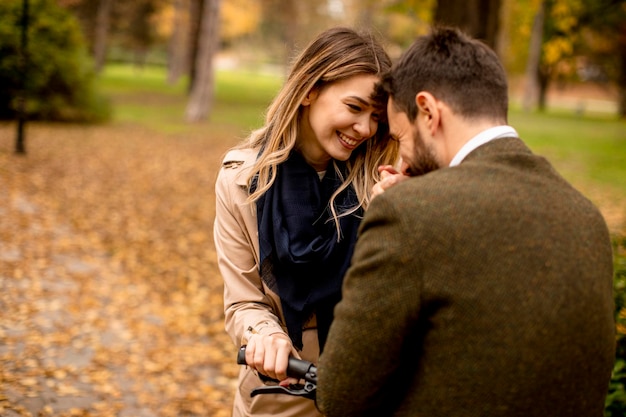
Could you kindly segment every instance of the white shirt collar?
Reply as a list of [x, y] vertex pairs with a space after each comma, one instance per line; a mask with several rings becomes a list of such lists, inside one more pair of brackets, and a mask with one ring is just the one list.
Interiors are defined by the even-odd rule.
[[493, 140], [508, 137], [520, 137], [513, 127], [506, 125], [496, 126], [483, 131], [465, 143], [452, 160], [449, 165], [450, 167], [459, 165], [468, 154], [480, 146]]

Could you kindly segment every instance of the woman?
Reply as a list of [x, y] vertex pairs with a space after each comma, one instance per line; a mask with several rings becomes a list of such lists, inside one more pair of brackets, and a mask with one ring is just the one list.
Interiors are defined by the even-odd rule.
[[259, 373], [287, 384], [286, 368], [289, 355], [315, 362], [323, 346], [332, 318], [333, 308], [340, 298], [342, 278], [349, 264], [360, 218], [371, 198], [371, 189], [379, 177], [377, 166], [396, 163], [397, 144], [389, 140], [387, 127], [384, 122], [386, 97], [373, 97], [375, 84], [390, 67], [390, 59], [374, 39], [346, 28], [333, 28], [322, 33], [299, 55], [284, 86], [268, 109], [265, 126], [251, 134], [245, 143], [227, 153], [216, 183], [216, 218], [214, 230], [219, 267], [224, 280], [225, 322], [227, 331], [237, 346], [247, 345], [246, 360], [250, 367], [242, 367], [234, 407], [233, 416], [319, 416], [313, 401], [280, 394], [267, 394], [250, 397], [251, 389], [263, 385]]

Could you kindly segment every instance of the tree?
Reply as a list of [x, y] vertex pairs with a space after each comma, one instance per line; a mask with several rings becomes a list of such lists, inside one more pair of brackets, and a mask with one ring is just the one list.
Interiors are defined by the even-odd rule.
[[156, 27], [153, 20], [159, 9], [161, 3], [157, 0], [137, 0], [123, 4], [123, 19], [118, 17], [117, 23], [122, 30], [120, 32], [120, 44], [132, 51], [135, 64], [141, 66], [145, 64], [146, 56], [149, 50], [155, 43], [158, 37]]
[[96, 72], [100, 72], [105, 64], [107, 48], [107, 43], [110, 25], [110, 18], [112, 7], [114, 0], [100, 0], [97, 9], [96, 22], [93, 47], [93, 52]]
[[201, 9], [200, 30], [199, 30], [197, 54], [194, 66], [196, 75], [191, 86], [191, 92], [186, 111], [186, 117], [188, 121], [200, 121], [207, 118], [211, 108], [214, 92], [214, 77], [213, 58], [219, 47], [219, 18], [220, 0], [202, 0], [201, 5]]
[[495, 50], [497, 50], [500, 16], [500, 11], [502, 0], [438, 0], [435, 12], [434, 19], [435, 23], [456, 26], [460, 28], [472, 36], [482, 40]]
[[301, 17], [303, 16], [299, 11], [297, 2], [294, 0], [262, 0], [262, 16], [261, 35], [268, 44], [276, 44], [276, 39], [280, 47], [279, 52], [280, 56], [279, 59], [287, 66], [295, 51], [297, 42], [296, 37], [299, 33], [307, 37], [309, 36], [301, 25]]
[[580, 18], [579, 30], [582, 34], [580, 53], [589, 59], [584, 65], [589, 69], [594, 67], [600, 69], [602, 76], [606, 77], [606, 81], [614, 81], [618, 91], [618, 115], [622, 118], [626, 118], [626, 3], [621, 0], [584, 0], [584, 10]]
[[283, 36], [283, 40], [286, 46], [286, 58], [288, 63], [295, 53], [296, 49], [296, 38], [298, 31], [300, 18], [299, 18], [297, 6], [295, 2], [291, 0], [286, 0], [282, 9], [282, 15], [284, 31]]
[[188, 71], [189, 66], [187, 45], [189, 45], [188, 36], [191, 34], [184, 28], [188, 27], [189, 17], [185, 12], [189, 10], [186, 0], [173, 0], [173, 7], [171, 20], [172, 24], [170, 37], [168, 47], [168, 82], [172, 84], [176, 82], [180, 77]]
[[21, 37], [19, 51], [19, 65], [21, 70], [19, 88], [19, 93], [17, 109], [18, 117], [18, 125], [15, 150], [16, 154], [26, 154], [25, 139], [24, 130], [26, 122], [26, 108], [25, 108], [27, 96], [25, 85], [27, 75], [28, 63], [27, 57], [28, 43], [29, 6], [28, 0], [24, 0], [23, 3], [21, 21]]
[[377, 22], [376, 25], [381, 28], [385, 38], [390, 40], [401, 48], [406, 48], [412, 43], [415, 37], [427, 33], [430, 25], [433, 21], [433, 17], [437, 2], [436, 0], [405, 0], [401, 1], [394, 1], [383, 8], [387, 17], [384, 22]]
[[[527, 87], [523, 103], [525, 109], [529, 110], [535, 103], [540, 111], [545, 109], [547, 92], [550, 85], [556, 80], [613, 83], [618, 87], [618, 112], [621, 117], [626, 117], [626, 8], [624, 1], [612, 0], [541, 0], [536, 5], [537, 11], [531, 37], [526, 71]], [[533, 8], [533, 0], [528, 3]]]
[[81, 25], [84, 38], [93, 57], [95, 65], [96, 72], [101, 71], [106, 59], [112, 17], [115, 13], [116, 3], [120, 3], [113, 0], [58, 0], [58, 4], [62, 7], [74, 13]]
[[[97, 94], [93, 83], [95, 75], [78, 22], [72, 14], [57, 5], [55, 0], [39, 0], [34, 7], [29, 7], [28, 44], [28, 70], [24, 85], [28, 98], [25, 104], [28, 119], [43, 120], [91, 122], [105, 120], [110, 116], [110, 109], [107, 102]], [[11, 120], [16, 118], [16, 104], [14, 99], [20, 95], [16, 88], [21, 85], [21, 78], [24, 71], [20, 63], [20, 48], [22, 8], [22, 0], [2, 0], [0, 4], [0, 119]]]
[[545, 15], [543, 27], [543, 42], [542, 53], [537, 72], [539, 83], [538, 110], [544, 110], [546, 106], [546, 99], [548, 87], [552, 81], [558, 78], [571, 79], [575, 76], [574, 68], [575, 50], [579, 40], [579, 30], [580, 16], [582, 12], [582, 2], [578, 0], [545, 0], [543, 4]]
[[221, 38], [226, 42], [230, 42], [253, 33], [258, 29], [261, 18], [261, 2], [258, 0], [229, 0], [221, 3], [221, 21], [220, 28]]
[[524, 93], [522, 106], [524, 110], [529, 111], [537, 101], [540, 94], [539, 68], [541, 60], [541, 55], [543, 43], [543, 33], [545, 9], [545, 1], [543, 0], [539, 3], [539, 8], [534, 18], [529, 45], [529, 50], [526, 71], [526, 87]]
[[134, 62], [142, 64], [148, 50], [160, 41], [155, 20], [158, 13], [164, 5], [166, 0], [138, 0], [128, 1], [106, 0], [56, 0], [61, 6], [75, 13], [81, 24], [83, 33], [95, 62], [97, 70], [101, 69], [105, 62], [110, 45], [116, 47], [117, 53], [132, 51]]

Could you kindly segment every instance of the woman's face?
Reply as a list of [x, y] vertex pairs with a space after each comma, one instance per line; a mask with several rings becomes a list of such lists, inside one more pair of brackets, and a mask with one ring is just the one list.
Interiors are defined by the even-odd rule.
[[299, 133], [296, 145], [308, 163], [318, 171], [325, 170], [330, 160], [333, 159], [345, 161], [350, 157], [352, 151], [376, 133], [381, 109], [375, 107], [370, 97], [379, 78], [374, 75], [365, 74], [351, 77], [347, 79], [324, 86], [321, 90], [313, 90], [302, 103], [303, 109]]

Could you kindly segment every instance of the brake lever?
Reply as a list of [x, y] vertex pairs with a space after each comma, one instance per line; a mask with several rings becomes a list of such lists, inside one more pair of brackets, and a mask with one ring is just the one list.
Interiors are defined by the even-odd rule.
[[[288, 367], [288, 376], [304, 380], [304, 385], [300, 384], [291, 384], [287, 387], [276, 385], [268, 385], [255, 388], [251, 390], [251, 397], [261, 394], [269, 394], [276, 393], [302, 397], [315, 400], [316, 396], [317, 380], [317, 369], [312, 363], [290, 357]], [[246, 365], [245, 356], [245, 344], [239, 350], [237, 357], [237, 363], [241, 365]], [[259, 377], [266, 382], [269, 381], [278, 382], [260, 373]]]
[[263, 386], [252, 389], [251, 393], [251, 397], [262, 394], [285, 394], [293, 396], [303, 397], [308, 399], [315, 400], [316, 396], [316, 386], [311, 383], [307, 382], [303, 385], [299, 384], [292, 384], [287, 387], [282, 386], [278, 385], [270, 386]]

